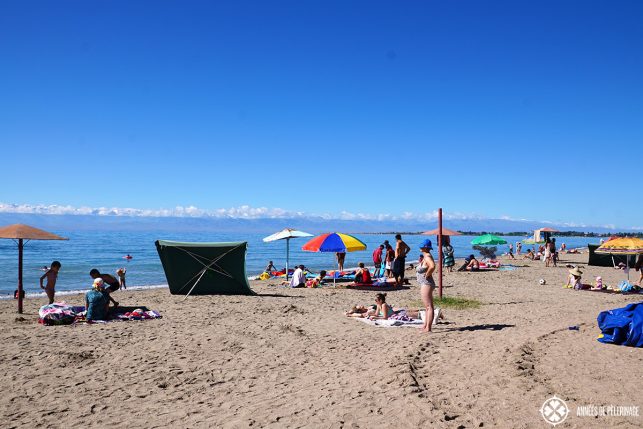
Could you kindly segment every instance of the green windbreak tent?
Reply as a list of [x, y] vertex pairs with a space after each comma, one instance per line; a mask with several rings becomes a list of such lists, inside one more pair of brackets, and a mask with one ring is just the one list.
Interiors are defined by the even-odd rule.
[[595, 250], [600, 246], [593, 244], [588, 244], [589, 254], [588, 261], [588, 265], [592, 266], [615, 267], [620, 263], [628, 264], [630, 268], [633, 268], [635, 264], [636, 258], [630, 258], [626, 255], [621, 255], [599, 254], [595, 253]]
[[253, 293], [249, 286], [245, 269], [245, 258], [248, 242], [207, 243], [181, 242], [158, 240], [155, 243], [168, 283], [171, 294], [198, 295], [214, 295], [218, 294], [241, 295], [249, 295]]

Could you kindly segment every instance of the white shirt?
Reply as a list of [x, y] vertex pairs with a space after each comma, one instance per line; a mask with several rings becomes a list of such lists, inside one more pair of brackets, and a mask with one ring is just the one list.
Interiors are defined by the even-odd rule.
[[302, 269], [298, 267], [294, 272], [292, 277], [291, 279], [290, 286], [293, 287], [298, 286], [301, 284], [306, 282], [306, 278]]

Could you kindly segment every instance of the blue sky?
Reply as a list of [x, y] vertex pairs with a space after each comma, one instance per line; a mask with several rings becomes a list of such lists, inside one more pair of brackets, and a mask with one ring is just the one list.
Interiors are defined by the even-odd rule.
[[428, 1], [402, 2], [291, 1], [223, 2], [200, 1], [98, 2], [74, 1], [15, 1], [2, 3], [0, 17], [0, 138], [4, 154], [0, 177], [0, 203], [124, 207], [151, 209], [194, 206], [207, 210], [247, 205], [313, 213], [427, 214], [440, 206], [452, 213], [637, 227], [643, 206], [637, 188], [643, 150], [643, 3], [638, 1], [446, 2]]

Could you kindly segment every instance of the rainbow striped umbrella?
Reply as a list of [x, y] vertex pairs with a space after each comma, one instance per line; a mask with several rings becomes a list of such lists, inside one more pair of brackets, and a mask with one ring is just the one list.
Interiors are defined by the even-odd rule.
[[[355, 237], [347, 234], [337, 233], [327, 233], [315, 237], [306, 243], [301, 249], [305, 251], [316, 252], [349, 252], [366, 250], [367, 246], [361, 241]], [[335, 285], [335, 276], [333, 276], [334, 283]]]
[[339, 233], [326, 233], [315, 237], [306, 243], [301, 249], [305, 251], [318, 252], [348, 252], [366, 250], [366, 245], [361, 241], [355, 237], [347, 234]]

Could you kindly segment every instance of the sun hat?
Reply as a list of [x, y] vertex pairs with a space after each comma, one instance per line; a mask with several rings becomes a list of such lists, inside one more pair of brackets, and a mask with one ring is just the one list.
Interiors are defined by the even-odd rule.
[[425, 248], [429, 250], [432, 250], [432, 243], [430, 239], [426, 239], [420, 243], [420, 249], [424, 249]]
[[578, 267], [574, 267], [574, 268], [569, 270], [569, 273], [575, 276], [579, 276], [578, 277], [582, 276], [582, 272], [580, 271]]

